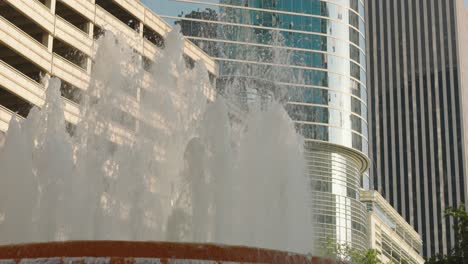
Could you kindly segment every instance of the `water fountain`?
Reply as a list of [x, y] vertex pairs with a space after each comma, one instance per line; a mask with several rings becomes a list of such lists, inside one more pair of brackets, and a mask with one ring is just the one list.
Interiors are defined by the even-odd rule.
[[[81, 240], [76, 242], [0, 246], [0, 259], [41, 258], [45, 260], [89, 262], [136, 262], [169, 259], [218, 260], [237, 262], [310, 263], [319, 259], [274, 250], [309, 253], [313, 245], [310, 232], [309, 181], [306, 177], [302, 140], [282, 106], [274, 102], [266, 107], [255, 108], [248, 114], [239, 134], [232, 131], [226, 105], [222, 97], [210, 103], [206, 95], [211, 86], [204, 66], [197, 63], [193, 69], [187, 69], [183, 57], [182, 37], [175, 31], [168, 36], [165, 48], [147, 74], [142, 68], [141, 58], [119, 37], [107, 32], [98, 42], [90, 85], [81, 103], [82, 119], [69, 135], [67, 131], [60, 96], [60, 80], [53, 78], [48, 81], [46, 104], [42, 109], [33, 109], [24, 121], [12, 118], [4, 147], [0, 151], [0, 244]], [[127, 242], [123, 241], [169, 241], [165, 242]], [[131, 134], [121, 127], [136, 131]], [[243, 246], [228, 247], [219, 244]], [[83, 256], [94, 258], [90, 259], [77, 258]]]

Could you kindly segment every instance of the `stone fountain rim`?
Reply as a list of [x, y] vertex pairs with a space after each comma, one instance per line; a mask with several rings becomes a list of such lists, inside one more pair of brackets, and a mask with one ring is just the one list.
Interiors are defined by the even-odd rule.
[[171, 259], [186, 259], [212, 261], [223, 261], [249, 263], [332, 263], [332, 261], [327, 259], [283, 251], [241, 246], [232, 246], [217, 244], [187, 243], [142, 241], [120, 241], [100, 240], [98, 241], [78, 241], [50, 242], [4, 245], [0, 245], [0, 260], [5, 259], [16, 260], [20, 259], [63, 258], [108, 258], [120, 260], [126, 260], [138, 258]]

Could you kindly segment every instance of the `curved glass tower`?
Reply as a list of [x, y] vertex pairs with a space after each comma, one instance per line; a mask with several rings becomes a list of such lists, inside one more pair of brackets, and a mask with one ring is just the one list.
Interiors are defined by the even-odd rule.
[[306, 140], [306, 153], [313, 190], [311, 205], [314, 209], [314, 225], [317, 241], [325, 242], [330, 239], [339, 243], [345, 243], [357, 249], [367, 248], [366, 220], [368, 214], [359, 200], [362, 173], [368, 168], [368, 142], [365, 49], [364, 0], [196, 0], [141, 0], [170, 22], [180, 24], [184, 34], [218, 61], [220, 66], [218, 89], [223, 90], [228, 82], [239, 82], [245, 89], [239, 93], [246, 101], [276, 97], [284, 101], [287, 111]]

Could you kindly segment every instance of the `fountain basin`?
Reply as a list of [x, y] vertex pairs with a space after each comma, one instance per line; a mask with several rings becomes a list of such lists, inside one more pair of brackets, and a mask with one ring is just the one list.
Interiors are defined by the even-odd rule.
[[68, 242], [56, 242], [10, 245], [0, 246], [0, 264], [24, 264], [28, 263], [41, 264], [116, 264], [191, 263], [203, 264], [208, 263], [282, 263], [312, 264], [321, 263], [332, 263], [331, 260], [287, 252], [240, 246], [228, 246], [212, 244], [157, 242], [100, 241], [70, 241]]

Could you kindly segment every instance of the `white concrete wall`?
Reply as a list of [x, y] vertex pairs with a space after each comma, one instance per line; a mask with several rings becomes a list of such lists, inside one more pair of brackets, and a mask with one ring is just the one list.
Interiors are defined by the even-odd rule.
[[380, 256], [380, 260], [384, 263], [389, 263], [389, 259], [383, 254], [382, 247], [382, 233], [385, 233], [392, 240], [394, 244], [399, 246], [399, 250], [406, 252], [414, 261], [421, 264], [425, 262], [421, 255], [420, 255], [409, 245], [391, 228], [382, 221], [380, 219], [375, 213], [369, 211], [369, 242], [370, 248], [379, 250], [382, 254]]

